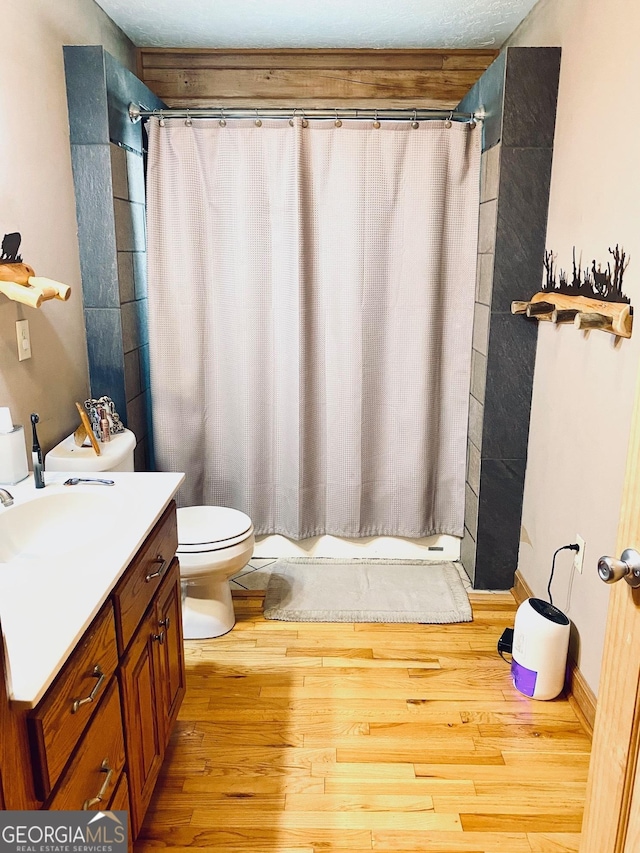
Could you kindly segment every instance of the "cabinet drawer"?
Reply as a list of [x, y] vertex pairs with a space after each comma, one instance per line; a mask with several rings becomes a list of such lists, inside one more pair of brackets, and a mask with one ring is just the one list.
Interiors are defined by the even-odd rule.
[[177, 551], [177, 523], [175, 502], [172, 502], [167, 509], [132, 562], [129, 568], [115, 590], [113, 597], [116, 615], [116, 628], [119, 651], [121, 656], [126, 649], [152, 598], [157, 590]]
[[71, 763], [63, 775], [58, 789], [47, 807], [52, 810], [80, 810], [84, 808], [96, 810], [105, 807], [112, 797], [124, 765], [124, 741], [118, 685], [116, 680], [112, 679], [104, 699], [86, 730]]
[[84, 637], [43, 699], [29, 717], [29, 724], [34, 753], [34, 769], [39, 798], [45, 799], [52, 790], [83, 732], [89, 723], [116, 669], [118, 658], [113, 609], [110, 602], [96, 618]]

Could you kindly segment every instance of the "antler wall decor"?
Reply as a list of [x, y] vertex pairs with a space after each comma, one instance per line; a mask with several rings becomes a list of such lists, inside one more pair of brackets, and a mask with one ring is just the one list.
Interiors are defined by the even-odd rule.
[[519, 314], [542, 321], [550, 321], [556, 324], [572, 323], [576, 328], [584, 330], [599, 329], [620, 337], [631, 338], [633, 322], [633, 307], [622, 289], [623, 276], [630, 259], [621, 247], [616, 244], [615, 249], [608, 249], [614, 264], [608, 261], [605, 269], [594, 260], [583, 269], [581, 259], [576, 263], [575, 246], [573, 250], [573, 265], [571, 281], [563, 269], [556, 270], [555, 261], [557, 256], [551, 251], [546, 251], [544, 260], [545, 278], [542, 289], [529, 300], [512, 302], [511, 308], [512, 314]]

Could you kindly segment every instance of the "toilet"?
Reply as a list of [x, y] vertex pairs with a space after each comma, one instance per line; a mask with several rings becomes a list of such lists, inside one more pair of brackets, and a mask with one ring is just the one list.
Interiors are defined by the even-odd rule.
[[75, 442], [73, 434], [64, 439], [45, 455], [45, 471], [84, 472], [127, 471], [134, 471], [134, 452], [136, 445], [135, 434], [126, 428], [123, 432], [112, 435], [110, 442], [100, 443], [100, 453], [98, 457], [91, 446], [86, 447], [78, 446]]
[[[183, 628], [185, 639], [200, 639], [217, 637], [230, 631], [236, 622], [229, 580], [249, 562], [254, 550], [254, 533], [252, 521], [246, 514], [230, 508], [211, 506], [178, 507], [178, 550], [182, 587]], [[84, 472], [134, 471], [135, 434], [126, 429], [100, 445], [101, 453], [98, 457], [91, 447], [78, 447], [72, 434], [45, 455], [45, 471]]]
[[235, 509], [215, 506], [193, 506], [177, 508], [178, 530], [178, 555], [183, 586], [183, 627], [185, 639], [200, 639], [217, 637], [230, 631], [236, 622], [229, 580], [247, 564], [253, 554], [255, 541], [253, 525], [249, 516]]

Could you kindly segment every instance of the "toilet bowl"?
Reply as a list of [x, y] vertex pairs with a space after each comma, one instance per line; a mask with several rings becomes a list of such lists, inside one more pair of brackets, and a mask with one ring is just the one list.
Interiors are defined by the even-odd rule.
[[217, 637], [230, 631], [236, 622], [229, 580], [249, 562], [254, 550], [254, 533], [252, 521], [246, 514], [230, 508], [213, 506], [178, 507], [177, 514], [179, 543], [177, 553], [180, 564], [182, 591], [183, 629], [185, 639], [200, 639]]

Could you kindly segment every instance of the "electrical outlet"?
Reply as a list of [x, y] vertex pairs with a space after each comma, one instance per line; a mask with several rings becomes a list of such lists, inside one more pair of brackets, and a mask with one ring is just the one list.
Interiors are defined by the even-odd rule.
[[575, 540], [579, 547], [579, 551], [574, 552], [574, 558], [573, 562], [574, 568], [578, 573], [582, 573], [583, 567], [584, 557], [585, 541], [578, 533]]
[[18, 349], [18, 359], [21, 361], [31, 358], [31, 349], [30, 334], [28, 320], [20, 320], [16, 322], [16, 329]]

